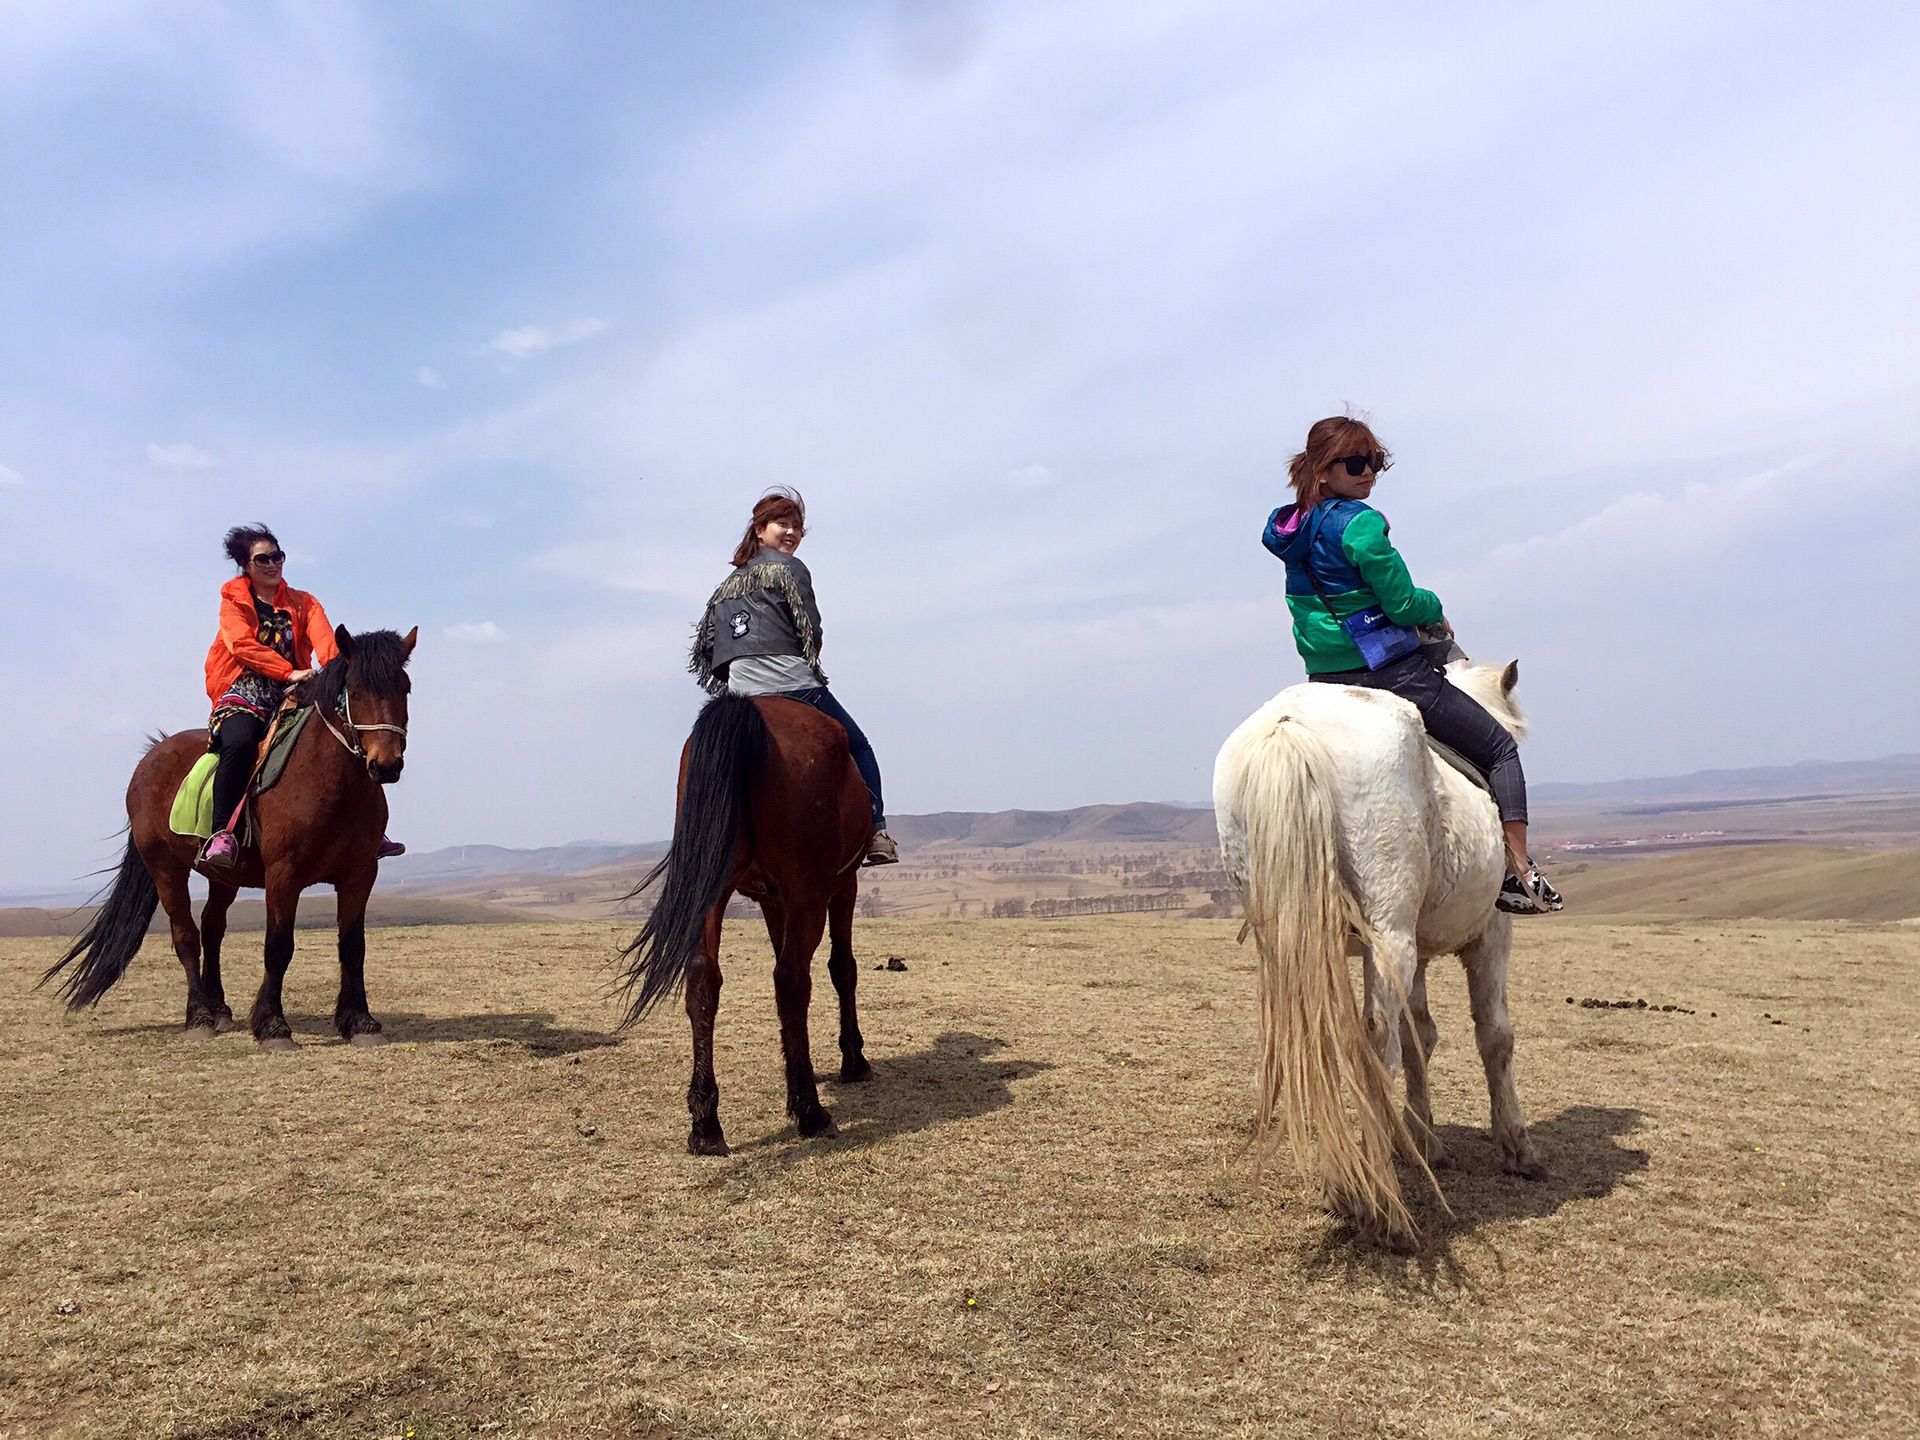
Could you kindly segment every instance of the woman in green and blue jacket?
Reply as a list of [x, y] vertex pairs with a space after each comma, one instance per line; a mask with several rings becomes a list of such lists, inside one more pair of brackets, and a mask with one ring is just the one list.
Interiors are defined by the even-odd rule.
[[1428, 629], [1445, 643], [1453, 635], [1437, 595], [1414, 585], [1406, 565], [1390, 541], [1386, 519], [1365, 502], [1391, 457], [1365, 423], [1345, 416], [1316, 421], [1289, 469], [1296, 502], [1276, 509], [1267, 522], [1262, 543], [1287, 565], [1287, 594], [1295, 641], [1311, 681], [1388, 689], [1418, 707], [1428, 733], [1464, 756], [1488, 776], [1505, 836], [1510, 872], [1499, 895], [1498, 907], [1511, 913], [1540, 913], [1561, 908], [1562, 900], [1528, 856], [1526, 786], [1515, 739], [1484, 707], [1449, 682], [1424, 645], [1371, 670], [1341, 620], [1376, 606], [1393, 625]]

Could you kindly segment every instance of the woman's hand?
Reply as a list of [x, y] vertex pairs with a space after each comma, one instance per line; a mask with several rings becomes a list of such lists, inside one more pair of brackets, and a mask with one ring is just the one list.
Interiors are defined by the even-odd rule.
[[1444, 615], [1435, 623], [1435, 627], [1450, 639], [1456, 639], [1455, 631]]
[[310, 669], [300, 669], [292, 672], [286, 682], [291, 685], [304, 683], [315, 678], [317, 671]]

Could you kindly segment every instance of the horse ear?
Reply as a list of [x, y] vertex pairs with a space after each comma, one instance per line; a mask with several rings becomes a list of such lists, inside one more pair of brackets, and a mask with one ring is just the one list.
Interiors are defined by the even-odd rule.
[[350, 657], [353, 648], [351, 635], [343, 624], [336, 627], [334, 636], [339, 655], [344, 658]]
[[416, 646], [419, 626], [415, 625], [403, 638], [403, 643], [406, 654], [410, 656]]
[[1501, 690], [1503, 695], [1511, 695], [1517, 683], [1518, 673], [1518, 664], [1517, 659], [1508, 663], [1504, 668], [1501, 675]]

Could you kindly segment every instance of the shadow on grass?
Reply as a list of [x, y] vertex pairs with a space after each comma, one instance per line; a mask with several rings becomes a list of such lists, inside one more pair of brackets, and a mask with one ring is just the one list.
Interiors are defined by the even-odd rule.
[[841, 1150], [862, 1148], [941, 1124], [983, 1116], [1013, 1103], [1012, 1082], [1055, 1068], [1050, 1062], [1031, 1060], [995, 1060], [990, 1057], [1007, 1047], [1002, 1039], [959, 1031], [942, 1033], [923, 1051], [872, 1058], [873, 1077], [865, 1082], [843, 1083], [822, 1071], [823, 1101], [834, 1116], [840, 1135], [829, 1142], [799, 1140], [792, 1126], [736, 1146], [735, 1155], [759, 1162], [786, 1164], [805, 1159], [823, 1145]]
[[[528, 1011], [449, 1016], [375, 1010], [386, 1038], [391, 1044], [429, 1044], [503, 1042], [521, 1045], [535, 1058], [568, 1055], [618, 1044], [616, 1035], [556, 1026], [551, 1012]], [[293, 1014], [287, 1016], [297, 1044], [303, 1047], [344, 1044], [335, 1031], [331, 1014]], [[96, 1032], [102, 1037], [172, 1035], [184, 1036], [178, 1022], [108, 1028]], [[182, 1045], [213, 1044], [254, 1049], [242, 1014], [240, 1027], [212, 1042], [181, 1040]]]
[[1573, 1202], [1606, 1198], [1625, 1180], [1650, 1168], [1649, 1152], [1618, 1142], [1639, 1130], [1645, 1112], [1629, 1107], [1574, 1106], [1528, 1128], [1534, 1147], [1550, 1174], [1545, 1181], [1532, 1182], [1501, 1172], [1499, 1151], [1486, 1128], [1440, 1124], [1437, 1132], [1451, 1154], [1452, 1164], [1436, 1172], [1451, 1214], [1441, 1206], [1417, 1175], [1402, 1165], [1402, 1183], [1423, 1236], [1421, 1247], [1411, 1255], [1392, 1252], [1364, 1242], [1351, 1227], [1341, 1225], [1327, 1234], [1306, 1263], [1311, 1271], [1344, 1274], [1348, 1280], [1390, 1281], [1432, 1288], [1438, 1286], [1465, 1287], [1469, 1282], [1451, 1252], [1458, 1241], [1472, 1238], [1489, 1223], [1544, 1218]]

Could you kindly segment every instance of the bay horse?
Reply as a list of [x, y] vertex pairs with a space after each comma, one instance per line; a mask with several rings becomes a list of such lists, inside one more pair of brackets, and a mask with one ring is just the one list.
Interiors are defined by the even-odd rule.
[[129, 842], [106, 899], [62, 959], [43, 975], [42, 984], [74, 965], [60, 987], [70, 1011], [96, 1004], [120, 978], [140, 948], [157, 906], [165, 906], [175, 953], [187, 974], [186, 1033], [198, 1039], [234, 1027], [222, 986], [221, 953], [229, 909], [241, 887], [266, 889], [265, 976], [250, 1014], [250, 1028], [264, 1051], [295, 1049], [282, 1004], [282, 984], [294, 951], [294, 924], [301, 891], [326, 882], [336, 887], [340, 986], [333, 1023], [342, 1038], [361, 1046], [382, 1044], [381, 1023], [368, 1012], [364, 983], [365, 913], [389, 812], [382, 787], [399, 779], [404, 763], [410, 682], [404, 669], [417, 641], [417, 627], [403, 637], [389, 630], [350, 635], [344, 626], [335, 630], [338, 654], [306, 687], [314, 712], [294, 743], [279, 782], [253, 800], [257, 844], [243, 851], [234, 866], [200, 868], [211, 888], [198, 927], [194, 924], [188, 884], [201, 840], [172, 832], [169, 813], [182, 780], [208, 747], [208, 731], [199, 729], [156, 739], [135, 768], [126, 794]]
[[[1318, 1179], [1332, 1208], [1353, 1222], [1361, 1236], [1404, 1249], [1418, 1238], [1392, 1161], [1398, 1149], [1428, 1180], [1447, 1157], [1432, 1125], [1427, 1066], [1438, 1033], [1427, 1004], [1426, 967], [1431, 957], [1455, 953], [1463, 964], [1503, 1171], [1537, 1182], [1547, 1176], [1529, 1141], [1513, 1075], [1514, 1031], [1505, 996], [1512, 920], [1494, 907], [1507, 862], [1493, 798], [1430, 750], [1417, 708], [1384, 690], [1310, 683], [1283, 690], [1233, 732], [1216, 758], [1214, 798], [1224, 865], [1239, 890], [1258, 953], [1261, 1044], [1258, 1122], [1263, 1138], [1278, 1122], [1300, 1167]], [[1527, 728], [1512, 699], [1518, 669], [1455, 661], [1447, 678], [1484, 706], [1518, 741]], [[1364, 961], [1364, 1007], [1356, 1003], [1346, 961], [1355, 940]], [[1407, 1100], [1404, 1116], [1396, 1108], [1391, 1082], [1404, 1063]]]
[[719, 1091], [713, 1067], [713, 1033], [722, 979], [718, 957], [728, 899], [735, 891], [759, 903], [775, 953], [774, 982], [786, 1076], [787, 1108], [803, 1137], [832, 1136], [837, 1128], [819, 1099], [808, 1034], [812, 958], [825, 930], [832, 932], [828, 969], [839, 998], [841, 1081], [869, 1079], [855, 1003], [857, 972], [851, 940], [860, 864], [872, 834], [872, 802], [850, 756], [846, 732], [835, 720], [795, 700], [722, 694], [703, 707], [682, 750], [675, 825], [670, 850], [631, 893], [636, 896], [661, 881], [657, 902], [635, 939], [623, 948], [625, 991], [632, 998], [621, 1028], [634, 1024], [660, 999], [683, 987], [692, 1036], [688, 1150], [696, 1155], [727, 1155], [728, 1147], [718, 1115]]

